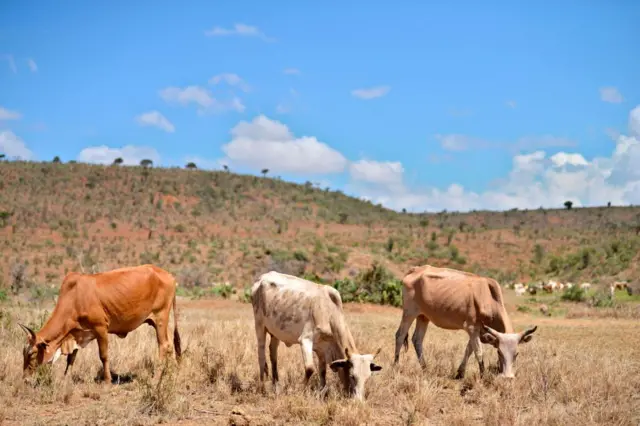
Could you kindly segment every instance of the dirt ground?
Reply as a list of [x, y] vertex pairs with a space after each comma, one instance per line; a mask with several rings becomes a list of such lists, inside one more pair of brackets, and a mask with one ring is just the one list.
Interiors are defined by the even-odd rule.
[[[153, 329], [144, 325], [124, 339], [111, 336], [110, 354], [113, 372], [134, 377], [129, 383], [106, 386], [93, 382], [101, 366], [95, 342], [81, 350], [71, 373], [63, 378], [65, 361], [62, 357], [53, 367], [39, 372], [37, 386], [22, 381], [22, 347], [26, 338], [16, 323], [41, 324], [44, 310], [51, 312], [52, 306], [13, 305], [8, 303], [0, 305], [0, 425], [55, 425], [240, 424], [273, 425], [288, 424], [393, 425], [404, 424], [457, 425], [638, 425], [640, 421], [640, 333], [637, 320], [544, 318], [512, 311], [511, 317], [517, 330], [535, 324], [539, 327], [532, 341], [520, 348], [515, 381], [499, 380], [492, 372], [479, 379], [476, 361], [471, 356], [465, 380], [453, 380], [453, 374], [463, 354], [466, 336], [462, 331], [452, 332], [430, 327], [425, 340], [426, 371], [421, 371], [412, 348], [402, 354], [399, 366], [393, 367], [394, 335], [402, 313], [398, 308], [364, 305], [345, 305], [345, 312], [358, 347], [363, 352], [374, 352], [379, 346], [383, 349], [376, 361], [384, 369], [369, 379], [365, 404], [345, 400], [337, 392], [335, 377], [328, 371], [332, 391], [325, 402], [302, 386], [303, 370], [299, 347], [280, 345], [279, 362], [282, 391], [276, 396], [268, 383], [263, 393], [259, 387], [255, 333], [251, 305], [221, 300], [180, 300], [179, 325], [185, 351], [180, 367], [170, 366], [160, 380], [156, 372], [157, 348]], [[496, 351], [485, 345], [485, 363], [495, 366], [497, 359]]]

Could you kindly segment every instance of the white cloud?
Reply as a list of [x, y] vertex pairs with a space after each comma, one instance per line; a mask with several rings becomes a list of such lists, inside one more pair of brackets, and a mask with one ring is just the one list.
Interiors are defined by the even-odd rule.
[[138, 124], [142, 126], [153, 126], [165, 131], [166, 132], [173, 133], [175, 129], [174, 125], [162, 114], [160, 112], [153, 110], [155, 111], [150, 111], [137, 116], [135, 119]]
[[295, 68], [287, 68], [283, 70], [284, 74], [291, 75], [298, 75], [301, 73], [299, 69]]
[[81, 162], [101, 164], [112, 164], [116, 158], [123, 158], [123, 165], [139, 165], [140, 161], [144, 159], [151, 159], [156, 166], [160, 161], [160, 156], [156, 149], [151, 147], [128, 145], [121, 148], [112, 148], [105, 145], [100, 146], [88, 147], [79, 152], [77, 160]]
[[[480, 209], [501, 210], [515, 208], [562, 207], [565, 201], [570, 200], [577, 206], [604, 205], [608, 202], [617, 205], [640, 204], [640, 156], [640, 105], [629, 113], [628, 135], [619, 135], [610, 156], [587, 159], [578, 152], [558, 152], [550, 156], [542, 149], [513, 156], [511, 169], [507, 176], [495, 182], [490, 189], [482, 192], [470, 191], [456, 183], [449, 185], [445, 190], [430, 187], [410, 188], [402, 177], [395, 175], [393, 189], [382, 179], [377, 186], [355, 187], [359, 195], [398, 210], [404, 208], [417, 211], [462, 210]], [[396, 171], [404, 170], [399, 166], [395, 166]]]
[[17, 66], [14, 59], [13, 55], [9, 54], [8, 55], [4, 55], [3, 57], [7, 62], [10, 69], [14, 74], [17, 74], [18, 70], [17, 71]]
[[383, 186], [391, 190], [403, 188], [403, 180], [404, 168], [400, 162], [381, 162], [363, 159], [350, 164], [350, 174], [353, 179], [357, 181]]
[[562, 167], [567, 165], [576, 166], [588, 166], [589, 164], [587, 160], [579, 153], [570, 153], [560, 152], [549, 158], [556, 167]]
[[17, 158], [23, 160], [29, 160], [33, 158], [33, 154], [31, 150], [29, 150], [23, 140], [11, 131], [9, 130], [0, 131], [0, 153], [4, 154], [8, 158]]
[[324, 143], [311, 136], [295, 137], [286, 125], [262, 115], [254, 118], [251, 122], [241, 121], [231, 130], [232, 140], [221, 148], [227, 156], [222, 161], [226, 164], [245, 166], [257, 169], [267, 168], [276, 173], [319, 174], [339, 173], [344, 170], [348, 162], [342, 154]]
[[514, 109], [518, 106], [517, 105], [516, 101], [513, 100], [509, 100], [505, 102], [506, 106], [507, 106], [512, 109]]
[[36, 63], [33, 59], [29, 58], [28, 60], [27, 58], [27, 64], [31, 71], [33, 72], [37, 72], [38, 68], [38, 67]]
[[251, 89], [237, 74], [229, 73], [224, 73], [212, 77], [209, 81], [209, 84], [217, 85], [223, 82], [231, 86], [239, 87], [242, 91], [247, 92]]
[[192, 85], [184, 88], [174, 87], [168, 87], [160, 91], [160, 97], [168, 103], [173, 104], [178, 104], [184, 106], [191, 104], [195, 104], [199, 106], [198, 111], [201, 115], [208, 112], [221, 112], [231, 110], [241, 112], [245, 111], [245, 106], [239, 98], [235, 97], [228, 101], [220, 101], [212, 96], [210, 91], [199, 86]]
[[620, 103], [624, 101], [623, 97], [616, 87], [604, 87], [600, 89], [600, 96], [602, 101], [609, 103]]
[[382, 97], [389, 93], [391, 89], [389, 86], [377, 86], [375, 87], [359, 89], [352, 90], [351, 94], [355, 97], [366, 100]]
[[231, 36], [235, 36], [256, 37], [268, 42], [272, 42], [276, 39], [269, 37], [257, 27], [244, 24], [240, 23], [236, 23], [232, 28], [227, 28], [216, 26], [210, 30], [205, 31], [205, 35], [209, 37]]
[[22, 114], [16, 111], [13, 111], [0, 106], [0, 120], [18, 120], [22, 118]]

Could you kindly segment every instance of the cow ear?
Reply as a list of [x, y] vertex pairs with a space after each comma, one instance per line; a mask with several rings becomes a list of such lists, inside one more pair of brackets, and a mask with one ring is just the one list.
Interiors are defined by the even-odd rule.
[[496, 337], [489, 333], [482, 333], [480, 336], [480, 341], [484, 344], [488, 344], [493, 346], [497, 346], [498, 342], [498, 340]]
[[378, 371], [382, 370], [382, 367], [374, 363], [370, 363], [370, 370], [373, 371]]
[[350, 363], [350, 361], [346, 359], [341, 359], [343, 360], [339, 360], [333, 361], [330, 365], [330, 367], [332, 371], [336, 372], [341, 368], [348, 368]]
[[533, 335], [527, 335], [523, 337], [520, 343], [526, 343], [530, 342], [533, 339]]
[[36, 348], [37, 346], [38, 350], [43, 350], [43, 351], [47, 349], [48, 345], [48, 343], [44, 341], [40, 341], [42, 342], [37, 343]]

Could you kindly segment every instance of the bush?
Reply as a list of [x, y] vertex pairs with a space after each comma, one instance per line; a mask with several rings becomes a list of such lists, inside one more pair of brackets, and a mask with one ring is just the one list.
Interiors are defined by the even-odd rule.
[[235, 292], [233, 287], [229, 284], [219, 284], [221, 285], [214, 286], [212, 290], [213, 294], [214, 294], [221, 297], [225, 299], [227, 299]]
[[333, 287], [340, 292], [343, 302], [363, 302], [386, 305], [386, 304], [398, 307], [402, 305], [402, 282], [393, 276], [388, 270], [378, 263], [374, 263], [370, 269], [361, 273], [354, 281], [348, 278], [334, 282]]
[[585, 291], [581, 288], [577, 286], [574, 286], [565, 290], [561, 296], [562, 300], [576, 302], [581, 302], [585, 300]]

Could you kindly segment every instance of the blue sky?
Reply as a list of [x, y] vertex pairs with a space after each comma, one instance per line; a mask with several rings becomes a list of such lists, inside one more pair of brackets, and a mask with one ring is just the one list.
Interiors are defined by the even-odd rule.
[[187, 7], [169, 1], [103, 2], [33, 2], [8, 0], [0, 8], [0, 150], [9, 156], [48, 161], [58, 154], [62, 159], [109, 163], [119, 155], [132, 164], [146, 157], [161, 165], [183, 165], [190, 159], [202, 167], [219, 168], [223, 163], [243, 173], [258, 173], [264, 166], [283, 178], [301, 182], [309, 180], [398, 209], [413, 211], [526, 208], [561, 205], [568, 198], [581, 205], [640, 203], [640, 176], [632, 165], [640, 154], [640, 67], [639, 42], [640, 3], [629, 1], [565, 1], [527, 5], [504, 1], [398, 2], [302, 2], [190, 1]]

